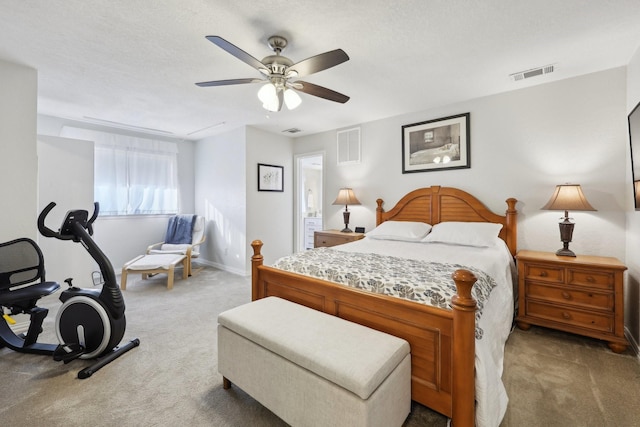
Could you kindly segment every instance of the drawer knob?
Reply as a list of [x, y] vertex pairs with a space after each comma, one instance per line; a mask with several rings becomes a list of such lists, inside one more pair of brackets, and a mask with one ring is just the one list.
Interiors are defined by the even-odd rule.
[[540, 273], [540, 277], [547, 277], [548, 275], [549, 274], [545, 271], [541, 271]]
[[571, 294], [565, 291], [563, 291], [562, 294], [561, 294], [564, 299], [570, 300], [571, 298]]
[[591, 283], [595, 282], [595, 279], [591, 276], [587, 276], [586, 278], [587, 282]]
[[563, 318], [569, 320], [567, 319], [571, 319], [571, 315], [567, 312], [563, 312], [562, 315]]

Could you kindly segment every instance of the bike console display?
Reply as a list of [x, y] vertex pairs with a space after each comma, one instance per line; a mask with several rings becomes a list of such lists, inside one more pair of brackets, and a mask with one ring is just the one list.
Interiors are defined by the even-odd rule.
[[59, 230], [60, 234], [65, 235], [73, 235], [75, 234], [73, 226], [74, 223], [80, 223], [83, 228], [87, 228], [88, 214], [87, 210], [74, 210], [72, 211], [68, 211], [65, 217]]

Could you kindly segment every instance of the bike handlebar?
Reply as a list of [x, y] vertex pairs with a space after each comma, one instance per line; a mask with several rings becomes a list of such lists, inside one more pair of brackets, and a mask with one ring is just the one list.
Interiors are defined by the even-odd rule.
[[[78, 237], [71, 234], [63, 234], [59, 231], [54, 231], [45, 225], [45, 220], [47, 216], [56, 205], [56, 202], [51, 202], [43, 209], [38, 218], [38, 229], [43, 236], [55, 238], [62, 240], [70, 240], [75, 239]], [[94, 211], [90, 219], [84, 224], [81, 225], [87, 229], [89, 235], [93, 235], [93, 229], [92, 224], [97, 219], [99, 212], [99, 203], [94, 201]]]
[[52, 202], [47, 205], [39, 215], [37, 225], [38, 225], [38, 229], [43, 236], [57, 238], [65, 240], [69, 240], [73, 237], [69, 236], [65, 238], [58, 232], [53, 231], [45, 225], [45, 219], [51, 210], [56, 206], [56, 202]]
[[99, 202], [95, 201], [97, 202], [94, 202], [94, 211], [92, 216], [91, 217], [87, 222], [87, 228], [89, 235], [93, 236], [93, 229], [92, 225], [97, 218], [99, 213]]

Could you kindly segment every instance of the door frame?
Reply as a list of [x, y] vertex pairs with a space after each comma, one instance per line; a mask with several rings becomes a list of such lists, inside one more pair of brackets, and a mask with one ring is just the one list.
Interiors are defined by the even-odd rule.
[[294, 252], [298, 252], [304, 250], [304, 238], [302, 209], [301, 205], [303, 201], [300, 194], [300, 189], [302, 185], [302, 171], [301, 164], [303, 160], [312, 157], [322, 157], [322, 177], [321, 181], [322, 187], [322, 210], [323, 214], [322, 218], [324, 226], [324, 212], [325, 196], [324, 198], [326, 184], [325, 171], [326, 155], [325, 151], [314, 151], [294, 155], [294, 175], [293, 194], [294, 216], [294, 221], [293, 244]]

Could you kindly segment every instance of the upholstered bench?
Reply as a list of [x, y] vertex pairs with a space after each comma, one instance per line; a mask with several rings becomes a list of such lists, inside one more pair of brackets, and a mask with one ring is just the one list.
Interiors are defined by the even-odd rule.
[[229, 388], [232, 382], [289, 424], [295, 426], [349, 426], [386, 427], [401, 426], [410, 412], [411, 398], [410, 346], [405, 340], [275, 297], [268, 297], [222, 312], [218, 318], [218, 370], [223, 376], [223, 387]]

